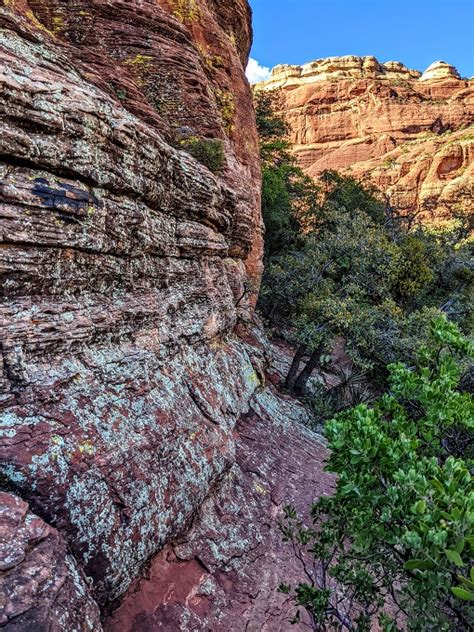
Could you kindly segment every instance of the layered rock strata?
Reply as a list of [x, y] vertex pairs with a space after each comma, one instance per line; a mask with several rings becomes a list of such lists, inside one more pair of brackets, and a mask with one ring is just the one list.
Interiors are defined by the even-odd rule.
[[[255, 119], [244, 71], [251, 40], [250, 10], [246, 0], [227, 4], [211, 0], [74, 1], [9, 0], [0, 7], [0, 109], [2, 113], [0, 140], [0, 370], [1, 484], [24, 501], [62, 539], [57, 554], [66, 549], [87, 579], [90, 594], [102, 605], [120, 597], [153, 554], [186, 529], [195, 514], [235, 462], [234, 427], [259, 383], [245, 346], [232, 334], [238, 319], [251, 315], [260, 279], [262, 234], [259, 204], [260, 177]], [[223, 167], [215, 174], [180, 148], [182, 137], [221, 143]], [[16, 629], [16, 614], [8, 608], [2, 615], [8, 629]], [[40, 608], [41, 586], [30, 589]]]
[[444, 62], [435, 62], [423, 73], [409, 69], [399, 62], [380, 63], [373, 57], [346, 57], [321, 59], [303, 66], [277, 66], [268, 81], [256, 86], [256, 90], [279, 90], [280, 108], [290, 126], [295, 155], [306, 173], [316, 179], [324, 169], [335, 169], [356, 177], [369, 179], [386, 195], [389, 202], [403, 214], [417, 215], [425, 221], [443, 221], [460, 212], [474, 213], [474, 81], [461, 78], [455, 68]]

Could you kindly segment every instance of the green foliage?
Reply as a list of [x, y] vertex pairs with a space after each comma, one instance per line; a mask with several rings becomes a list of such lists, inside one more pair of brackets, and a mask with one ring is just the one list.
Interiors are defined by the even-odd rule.
[[198, 4], [196, 0], [171, 0], [171, 4], [173, 9], [173, 15], [181, 22], [185, 24], [190, 24], [197, 21], [198, 17], [199, 19], [200, 12]]
[[[259, 304], [263, 316], [292, 342], [304, 346], [309, 354], [329, 346], [336, 337], [345, 337], [347, 350], [357, 370], [365, 371], [378, 386], [385, 386], [387, 374], [386, 365], [398, 360], [413, 363], [416, 348], [427, 337], [429, 320], [443, 311], [466, 331], [474, 326], [474, 271], [471, 242], [467, 241], [468, 221], [460, 215], [444, 233], [411, 227], [407, 218], [401, 218], [386, 203], [374, 187], [333, 171], [322, 172], [317, 185], [307, 178], [295, 163], [288, 140], [288, 126], [279, 114], [279, 93], [256, 92], [255, 100], [263, 174], [263, 215], [266, 228], [265, 251], [265, 268]], [[318, 418], [329, 407], [317, 397]], [[287, 377], [287, 387], [291, 390], [291, 381]]]
[[214, 173], [218, 173], [224, 166], [225, 162], [225, 157], [222, 139], [203, 139], [195, 137], [192, 137], [185, 140], [181, 141], [181, 147], [207, 168]]
[[393, 287], [393, 291], [396, 297], [402, 302], [406, 303], [415, 299], [423, 290], [428, 285], [434, 280], [434, 274], [429, 264], [430, 260], [428, 250], [428, 244], [419, 237], [412, 235], [407, 235], [400, 245], [400, 256]]
[[[305, 552], [314, 558], [315, 566], [311, 582], [298, 586], [292, 593], [296, 604], [307, 609], [316, 630], [341, 629], [369, 630], [378, 618], [384, 630], [468, 630], [474, 625], [474, 532], [474, 486], [471, 472], [473, 465], [474, 400], [471, 395], [458, 391], [462, 366], [473, 354], [473, 345], [461, 335], [457, 326], [441, 316], [430, 322], [427, 344], [420, 349], [415, 369], [398, 362], [389, 366], [389, 391], [371, 408], [363, 404], [340, 414], [327, 424], [327, 435], [331, 452], [327, 469], [338, 476], [336, 493], [331, 497], [323, 497], [312, 508], [313, 528], [306, 528], [293, 510], [288, 507], [282, 527], [284, 538], [298, 547], [298, 555], [303, 561]], [[463, 437], [462, 450], [459, 449], [459, 437]]]
[[259, 136], [263, 183], [262, 190], [262, 213], [266, 230], [265, 249], [266, 260], [300, 246], [302, 242], [302, 218], [312, 216], [317, 206], [318, 188], [311, 179], [307, 177], [299, 167], [290, 152], [290, 144], [288, 140], [288, 126], [282, 117], [277, 113], [278, 94], [258, 91], [254, 98]]
[[413, 363], [416, 348], [427, 337], [429, 320], [443, 312], [467, 330], [474, 325], [472, 244], [465, 239], [468, 233], [466, 218], [455, 219], [451, 227], [441, 233], [411, 227], [409, 218], [401, 217], [389, 207], [374, 187], [333, 171], [322, 172], [317, 185], [304, 175], [291, 154], [286, 121], [279, 115], [279, 93], [257, 92], [255, 98], [263, 176], [262, 207], [266, 230], [265, 249], [265, 269], [259, 302], [260, 310], [269, 323], [298, 348], [284, 384], [290, 393], [310, 397], [316, 421], [320, 422], [325, 414], [338, 411], [344, 399], [347, 407], [355, 402], [354, 392], [340, 396], [335, 393], [310, 393], [306, 387], [311, 372], [318, 366], [317, 357], [330, 348], [336, 338], [344, 338], [356, 372], [365, 372], [375, 388], [385, 388], [387, 375], [386, 366], [398, 360]]
[[311, 392], [306, 398], [306, 404], [312, 414], [314, 426], [320, 426], [321, 424], [346, 408], [362, 403], [372, 401], [372, 388], [366, 372], [349, 367], [337, 367], [327, 366], [323, 364], [321, 368], [330, 371], [331, 381], [328, 381], [325, 373], [322, 374], [322, 382], [312, 386]]
[[[304, 244], [288, 254], [271, 258], [266, 267], [259, 305], [265, 316], [282, 329], [290, 331], [293, 340], [313, 347], [343, 335], [347, 340], [347, 350], [358, 367], [370, 372], [373, 378], [385, 379], [385, 365], [399, 358], [411, 362], [414, 351], [427, 332], [428, 321], [436, 312], [436, 306], [442, 304], [449, 291], [434, 300], [430, 288], [436, 285], [436, 293], [440, 292], [441, 263], [436, 252], [432, 257], [422, 237], [401, 232], [394, 235], [383, 225], [376, 224], [362, 211], [325, 210], [325, 225], [305, 236]], [[423, 304], [432, 302], [433, 308]]]
[[[342, 211], [352, 217], [355, 212], [363, 211], [374, 222], [380, 224], [386, 222], [386, 204], [380, 198], [380, 194], [376, 187], [367, 183], [362, 183], [356, 179], [349, 176], [343, 175], [333, 170], [327, 170], [321, 174], [320, 181], [322, 183], [324, 194], [324, 205], [321, 215], [325, 217], [328, 211]], [[331, 215], [326, 221], [331, 219]]]
[[289, 126], [281, 115], [277, 114], [278, 102], [278, 93], [265, 91], [267, 92], [258, 92], [254, 94], [254, 102], [258, 132], [262, 146], [277, 139], [283, 140], [287, 139], [289, 131]]
[[[472, 263], [471, 246], [463, 241], [463, 234], [455, 231], [438, 235], [422, 230], [408, 230], [387, 211], [370, 190], [350, 179], [331, 172], [323, 175], [330, 182], [320, 206], [311, 210], [311, 217], [296, 222], [296, 233], [292, 234], [293, 224], [284, 231], [281, 224], [276, 228], [271, 216], [267, 223], [272, 231], [259, 305], [264, 316], [297, 344], [305, 343], [311, 350], [342, 336], [347, 340], [347, 350], [357, 368], [367, 371], [373, 380], [383, 385], [387, 376], [386, 365], [399, 359], [411, 363], [416, 349], [426, 336], [429, 321], [442, 310], [467, 330], [472, 323], [473, 313], [472, 305], [474, 269]], [[300, 225], [306, 220], [306, 231]]]

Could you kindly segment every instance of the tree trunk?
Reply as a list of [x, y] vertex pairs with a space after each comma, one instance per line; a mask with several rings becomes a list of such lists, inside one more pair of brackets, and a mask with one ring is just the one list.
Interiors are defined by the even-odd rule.
[[274, 316], [278, 308], [278, 303], [275, 303], [271, 308], [267, 316], [268, 320], [273, 323], [274, 321]]
[[323, 348], [319, 347], [313, 351], [308, 362], [299, 375], [296, 380], [294, 384], [294, 392], [298, 395], [302, 395], [306, 387], [308, 380], [319, 363], [320, 356]]
[[293, 394], [296, 380], [298, 374], [300, 363], [307, 350], [307, 346], [305, 344], [301, 344], [297, 349], [295, 354], [290, 368], [285, 381], [285, 386], [290, 393]]

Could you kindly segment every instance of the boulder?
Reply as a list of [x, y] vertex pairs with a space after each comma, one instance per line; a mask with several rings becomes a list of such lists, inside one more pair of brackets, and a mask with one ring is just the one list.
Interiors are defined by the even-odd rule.
[[98, 606], [91, 597], [88, 584], [76, 562], [69, 552], [65, 541], [61, 534], [32, 512], [28, 504], [12, 494], [0, 492], [0, 627], [7, 632], [100, 632], [102, 628]]

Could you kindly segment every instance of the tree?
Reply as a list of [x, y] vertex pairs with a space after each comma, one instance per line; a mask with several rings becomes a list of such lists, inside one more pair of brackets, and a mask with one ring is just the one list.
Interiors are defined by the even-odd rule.
[[[305, 581], [294, 588], [282, 584], [281, 591], [293, 595], [296, 604], [307, 612], [315, 630], [370, 630], [377, 619], [384, 630], [469, 630], [474, 624], [474, 486], [471, 472], [473, 465], [474, 400], [470, 394], [458, 390], [461, 373], [473, 353], [473, 345], [461, 335], [458, 328], [444, 317], [431, 321], [428, 345], [420, 349], [415, 369], [399, 363], [389, 366], [390, 390], [371, 407], [360, 405], [337, 416], [327, 424], [326, 432], [331, 452], [327, 469], [338, 476], [336, 494], [317, 500], [311, 511], [313, 526], [307, 528], [290, 506], [281, 527], [285, 539], [291, 543], [305, 570]], [[310, 558], [315, 562], [310, 569], [307, 564]]]
[[265, 269], [259, 303], [260, 311], [270, 324], [297, 347], [285, 383], [288, 392], [300, 396], [307, 393], [307, 382], [336, 337], [344, 337], [356, 370], [366, 372], [371, 381], [381, 388], [385, 385], [387, 376], [386, 365], [397, 360], [412, 363], [416, 349], [426, 336], [430, 319], [442, 310], [462, 326], [471, 324], [474, 270], [466, 228], [462, 221], [445, 233], [436, 233], [419, 227], [413, 228], [390, 207], [373, 186], [333, 171], [322, 172], [317, 186], [306, 177], [291, 156], [285, 121], [278, 114], [278, 93], [259, 92], [255, 95], [263, 171], [263, 212], [266, 228]]
[[374, 223], [383, 224], [389, 221], [393, 221], [392, 209], [389, 206], [382, 198], [379, 190], [373, 185], [369, 183], [364, 183], [352, 177], [341, 174], [334, 170], [326, 170], [321, 175], [319, 179], [322, 186], [324, 205], [327, 209], [342, 209], [351, 216], [362, 209]]
[[[285, 332], [298, 347], [285, 385], [291, 393], [302, 394], [308, 379], [331, 340], [339, 336], [347, 338], [347, 348], [357, 366], [374, 374], [384, 375], [386, 364], [397, 357], [396, 350], [401, 351], [401, 330], [410, 331], [403, 321], [408, 317], [406, 307], [411, 305], [414, 294], [432, 280], [432, 272], [425, 274], [430, 259], [421, 259], [419, 268], [405, 254], [407, 236], [393, 237], [384, 225], [377, 224], [363, 211], [336, 207], [323, 206], [319, 216], [321, 220], [318, 229], [307, 233], [303, 245], [285, 256], [277, 256], [270, 259], [266, 266], [259, 305], [263, 313], [272, 324]], [[300, 373], [300, 366], [305, 356], [309, 358]]]
[[278, 92], [255, 92], [254, 99], [260, 143], [260, 155], [262, 166], [262, 213], [266, 231], [265, 248], [265, 262], [277, 255], [283, 255], [291, 250], [300, 246], [302, 242], [301, 218], [311, 216], [317, 206], [318, 186], [298, 167], [290, 150], [291, 146], [288, 139], [289, 128], [284, 119], [277, 114]]

